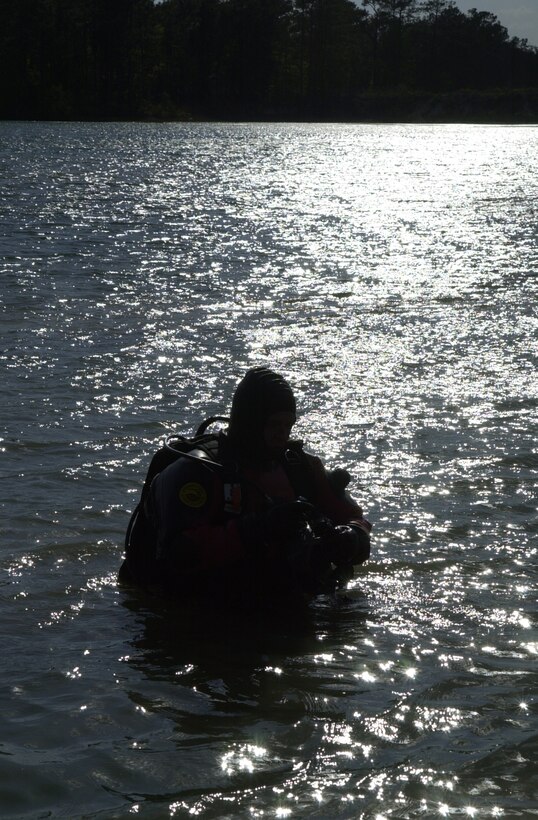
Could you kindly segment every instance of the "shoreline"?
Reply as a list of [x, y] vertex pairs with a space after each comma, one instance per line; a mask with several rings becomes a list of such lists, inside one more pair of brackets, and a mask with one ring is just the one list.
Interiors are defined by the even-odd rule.
[[431, 124], [522, 125], [538, 125], [538, 87], [508, 90], [478, 90], [468, 89], [444, 93], [409, 91], [366, 92], [358, 95], [352, 100], [322, 105], [276, 106], [272, 108], [209, 106], [202, 106], [187, 110], [175, 105], [148, 105], [128, 114], [100, 115], [96, 112], [76, 112], [56, 110], [45, 112], [19, 112], [0, 117], [1, 121], [74, 122], [192, 122], [345, 123], [354, 124], [369, 123], [426, 125]]

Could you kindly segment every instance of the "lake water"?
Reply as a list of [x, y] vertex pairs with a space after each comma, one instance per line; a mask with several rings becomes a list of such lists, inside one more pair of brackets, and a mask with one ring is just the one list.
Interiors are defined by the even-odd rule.
[[[2, 332], [0, 604], [3, 638], [0, 678], [0, 817], [5, 818], [405, 818], [538, 816], [537, 466], [538, 127], [461, 126], [0, 123], [0, 215]], [[346, 465], [353, 473], [352, 489], [374, 524], [373, 560], [359, 568], [346, 596], [318, 599], [307, 612], [251, 617], [156, 601], [116, 586], [123, 535], [151, 454], [168, 432], [189, 432], [207, 415], [227, 411], [234, 386], [248, 366], [271, 365], [293, 383], [301, 409], [298, 433], [331, 466]]]

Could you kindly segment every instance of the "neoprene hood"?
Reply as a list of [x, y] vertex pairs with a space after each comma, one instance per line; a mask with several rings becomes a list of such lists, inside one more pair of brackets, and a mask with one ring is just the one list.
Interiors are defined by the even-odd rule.
[[296, 414], [296, 404], [293, 392], [287, 381], [280, 375], [265, 367], [257, 367], [248, 371], [237, 387], [233, 396], [228, 433], [231, 443], [245, 453], [252, 455], [262, 455], [263, 445], [263, 429], [267, 420], [272, 414], [284, 411]]

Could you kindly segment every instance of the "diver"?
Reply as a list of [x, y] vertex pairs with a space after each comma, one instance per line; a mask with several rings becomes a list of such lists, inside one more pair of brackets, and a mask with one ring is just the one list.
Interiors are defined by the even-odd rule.
[[263, 366], [248, 371], [235, 390], [227, 432], [199, 436], [173, 454], [162, 452], [154, 456], [137, 510], [133, 514], [126, 540], [126, 557], [120, 571], [120, 579], [148, 588], [158, 588], [173, 596], [209, 594], [237, 599], [300, 593], [309, 596], [330, 592], [353, 576], [353, 567], [366, 561], [370, 554], [370, 525], [360, 508], [345, 491], [351, 476], [344, 470], [327, 471], [319, 458], [304, 452], [302, 442], [289, 438], [296, 419], [296, 401], [291, 387], [282, 376]]

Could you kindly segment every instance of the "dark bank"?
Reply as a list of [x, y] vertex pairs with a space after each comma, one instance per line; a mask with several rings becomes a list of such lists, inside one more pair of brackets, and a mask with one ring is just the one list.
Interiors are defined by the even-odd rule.
[[0, 118], [8, 119], [81, 120], [229, 120], [467, 122], [538, 122], [538, 50], [524, 39], [512, 37], [495, 14], [472, 9], [465, 14], [450, 0], [362, 0], [197, 0], [95, 0], [24, 0], [14, 3], [0, 3]]

